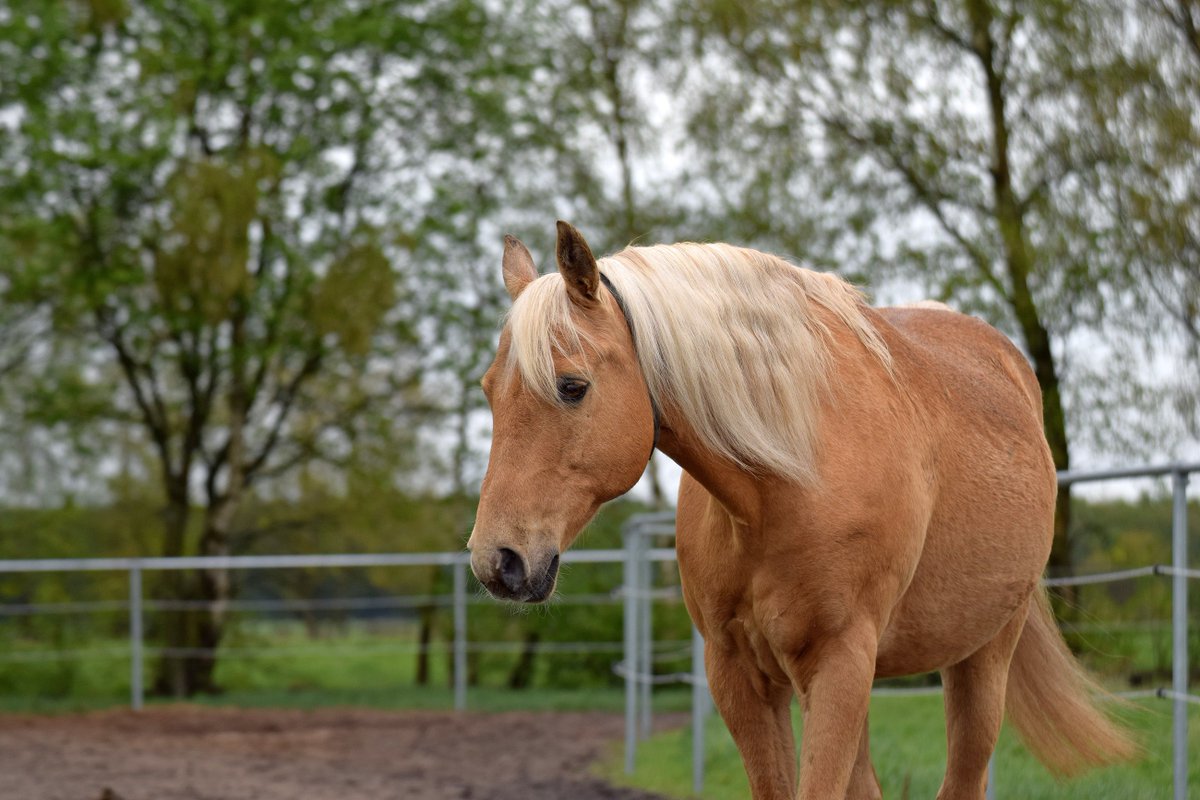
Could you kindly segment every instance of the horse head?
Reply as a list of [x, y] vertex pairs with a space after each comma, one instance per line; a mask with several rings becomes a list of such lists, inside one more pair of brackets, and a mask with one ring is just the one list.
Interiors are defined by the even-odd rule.
[[502, 278], [513, 303], [501, 335], [497, 355], [481, 382], [493, 415], [493, 438], [474, 528], [468, 543], [473, 573], [495, 598], [540, 603], [554, 592], [560, 557], [603, 503], [624, 493], [639, 480], [655, 443], [656, 415], [637, 357], [630, 326], [619, 297], [604, 278], [589, 246], [577, 229], [560, 220], [557, 233], [557, 272], [539, 277], [530, 252], [514, 237], [505, 237]]

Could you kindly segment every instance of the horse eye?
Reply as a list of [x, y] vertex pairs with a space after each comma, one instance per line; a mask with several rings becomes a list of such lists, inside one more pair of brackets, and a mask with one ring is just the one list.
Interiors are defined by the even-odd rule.
[[557, 387], [558, 397], [564, 402], [570, 404], [575, 404], [581, 401], [589, 388], [589, 384], [585, 381], [576, 378], [566, 377], [558, 378]]

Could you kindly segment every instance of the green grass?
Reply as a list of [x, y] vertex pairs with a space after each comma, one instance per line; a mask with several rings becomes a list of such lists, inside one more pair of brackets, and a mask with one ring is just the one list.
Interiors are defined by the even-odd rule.
[[[355, 707], [394, 710], [447, 710], [453, 708], [453, 692], [449, 688], [396, 685], [353, 689], [243, 689], [226, 691], [215, 695], [201, 695], [187, 702], [214, 707], [311, 709], [329, 707]], [[617, 713], [624, 709], [624, 691], [618, 688], [509, 690], [490, 687], [473, 687], [468, 690], [468, 710], [484, 712], [526, 711], [603, 711]], [[110, 693], [54, 698], [16, 695], [0, 697], [0, 713], [71, 713], [129, 706], [129, 695]], [[690, 691], [685, 688], [671, 688], [656, 693], [653, 709], [657, 712], [678, 712], [690, 709]], [[175, 701], [162, 698], [146, 697], [146, 706], [169, 705]]]
[[[231, 632], [215, 676], [222, 693], [194, 698], [193, 703], [224, 706], [306, 708], [350, 706], [392, 709], [449, 709], [453, 707], [448, 654], [439, 650], [431, 656], [428, 686], [416, 686], [415, 627], [407, 624], [342, 626], [319, 638], [310, 638], [302, 626], [274, 623], [242, 626]], [[56, 713], [117, 707], [129, 705], [130, 664], [124, 639], [100, 637], [72, 639], [71, 649], [101, 653], [84, 658], [24, 661], [0, 659], [0, 711]], [[573, 654], [540, 654], [539, 679], [535, 687], [510, 691], [504, 684], [516, 654], [486, 654], [477, 665], [479, 684], [468, 688], [468, 709], [484, 711], [529, 710], [589, 710], [620, 711], [624, 706], [624, 693], [610, 673], [581, 686], [554, 686], [544, 674], [549, 666], [558, 666], [558, 671], [581, 660]], [[0, 642], [0, 655], [39, 654], [53, 649], [42, 641], [8, 639]], [[685, 711], [689, 706], [689, 691], [681, 687], [655, 693], [655, 708]], [[148, 654], [144, 663], [146, 685], [153, 680], [156, 658]], [[147, 704], [171, 702], [146, 696]]]
[[[1137, 702], [1118, 714], [1135, 732], [1145, 754], [1137, 763], [1095, 771], [1068, 782], [1057, 781], [1026, 751], [1012, 731], [1005, 727], [996, 755], [996, 798], [1011, 800], [1157, 800], [1171, 796], [1171, 707], [1168, 701], [1151, 699]], [[886, 798], [930, 798], [936, 795], [944, 772], [946, 752], [942, 704], [940, 696], [878, 696], [872, 699], [870, 732], [873, 760]], [[623, 758], [617, 750], [600, 768], [603, 776], [617, 784], [644, 789], [679, 798], [691, 798], [691, 740], [690, 727], [657, 735], [639, 745], [636, 771], [631, 777], [623, 773]], [[742, 800], [750, 797], [745, 774], [734, 743], [715, 713], [707, 725], [705, 800]], [[1189, 786], [1200, 786], [1200, 709], [1192, 705], [1189, 720], [1190, 767]], [[800, 722], [795, 719], [799, 743]]]

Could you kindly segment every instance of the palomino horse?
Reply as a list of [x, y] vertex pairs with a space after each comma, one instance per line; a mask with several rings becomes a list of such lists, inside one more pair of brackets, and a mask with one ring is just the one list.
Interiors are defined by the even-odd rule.
[[798, 778], [799, 798], [879, 798], [880, 788], [869, 758], [867, 715], [873, 679], [940, 670], [944, 687], [949, 759], [939, 798], [981, 798], [1005, 708], [1035, 754], [1060, 773], [1130, 756], [1131, 742], [1093, 706], [1093, 688], [1063, 644], [1038, 583], [1050, 550], [1057, 479], [1042, 429], [1040, 389], [1022, 353], [988, 324], [937, 306], [871, 309], [853, 288], [832, 275], [807, 271], [767, 254], [720, 244], [631, 247], [598, 263], [578, 230], [558, 223], [557, 273], [540, 277], [525, 246], [506, 237], [502, 276], [513, 301], [494, 362], [482, 381], [494, 416], [494, 439], [470, 547], [473, 572], [495, 597], [540, 602], [554, 591], [559, 557], [602, 504], [634, 486], [655, 446], [685, 469], [679, 491], [677, 551], [686, 605], [704, 637], [711, 693], [740, 750], [756, 798], [791, 798], [797, 792], [797, 765], [788, 708], [798, 695], [805, 717]]

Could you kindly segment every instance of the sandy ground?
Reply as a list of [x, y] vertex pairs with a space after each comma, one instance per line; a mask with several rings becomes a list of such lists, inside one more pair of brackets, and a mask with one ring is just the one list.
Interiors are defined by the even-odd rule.
[[657, 800], [657, 796], [612, 787], [590, 776], [590, 765], [622, 738], [622, 717], [599, 713], [543, 713], [467, 714], [327, 709], [313, 711], [215, 709], [172, 705], [135, 713], [125, 710], [58, 716], [0, 715], [0, 800], [376, 800], [423, 800], [467, 798], [479, 800]]

